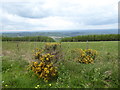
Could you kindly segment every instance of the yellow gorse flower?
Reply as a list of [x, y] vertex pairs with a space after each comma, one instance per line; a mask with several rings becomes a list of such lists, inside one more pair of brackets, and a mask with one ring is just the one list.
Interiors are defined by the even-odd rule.
[[[43, 78], [45, 82], [47, 82], [54, 77], [57, 76], [57, 68], [56, 68], [54, 63], [57, 63], [56, 62], [58, 59], [59, 61], [58, 56], [61, 56], [57, 54], [59, 54], [59, 50], [61, 45], [60, 43], [46, 43], [44, 48], [42, 49], [37, 48], [34, 50], [33, 51], [34, 59], [37, 60], [33, 62], [31, 66], [32, 71], [36, 74], [37, 74], [39, 78]], [[51, 62], [55, 62], [53, 63]]]
[[[56, 69], [52, 62], [52, 60], [54, 60], [55, 55], [53, 55], [50, 53], [46, 53], [42, 52], [45, 50], [39, 50], [37, 47], [35, 51], [34, 50], [35, 54], [34, 55], [36, 60], [38, 61], [33, 62], [33, 64], [31, 66], [32, 71], [34, 71], [34, 73], [38, 75], [39, 78], [43, 78], [45, 82], [49, 82], [47, 81], [49, 80], [53, 77], [57, 76], [57, 67]], [[51, 45], [53, 45], [52, 43]]]
[[97, 51], [95, 50], [89, 49], [85, 49], [85, 50], [77, 48], [78, 49], [73, 50], [77, 53], [78, 53], [78, 56], [74, 59], [81, 63], [86, 63], [84, 64], [93, 63], [96, 57], [97, 53]]
[[49, 60], [49, 58], [46, 58], [46, 60]]

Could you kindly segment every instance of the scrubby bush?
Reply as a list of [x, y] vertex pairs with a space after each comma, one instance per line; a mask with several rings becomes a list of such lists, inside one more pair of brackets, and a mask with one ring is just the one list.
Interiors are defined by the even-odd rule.
[[60, 59], [61, 61], [63, 56], [62, 55], [61, 44], [59, 43], [47, 43], [46, 42], [45, 47], [44, 49], [46, 53], [49, 53], [56, 56], [54, 57], [55, 59], [53, 60], [57, 60], [54, 62], [58, 62]]
[[71, 52], [75, 55], [72, 55], [75, 57], [73, 57], [75, 61], [79, 62], [80, 63], [85, 63], [86, 64], [93, 63], [96, 57], [97, 53], [97, 51], [96, 50], [88, 49], [84, 49], [86, 50], [80, 49], [79, 48], [74, 50]]
[[34, 50], [34, 59], [37, 61], [33, 61], [31, 65], [31, 69], [33, 70], [35, 74], [37, 74], [39, 78], [43, 78], [45, 82], [47, 82], [52, 79], [52, 78], [57, 77], [58, 73], [57, 75], [58, 71], [57, 70], [57, 65], [56, 63], [58, 62], [58, 58], [57, 60], [56, 56], [57, 58], [59, 53], [56, 53], [58, 50], [59, 52], [58, 47], [61, 45], [57, 43], [46, 43], [45, 48], [43, 49], [38, 49], [38, 48]]
[[46, 42], [45, 47], [46, 52], [52, 52], [59, 49], [61, 44], [59, 43], [47, 43]]

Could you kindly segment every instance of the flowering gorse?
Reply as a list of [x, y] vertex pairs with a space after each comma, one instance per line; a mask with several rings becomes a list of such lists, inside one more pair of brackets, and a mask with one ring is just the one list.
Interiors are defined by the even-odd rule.
[[[47, 81], [50, 80], [55, 77], [57, 76], [58, 70], [57, 72], [57, 67], [55, 67], [55, 63], [53, 63], [57, 61], [56, 58], [57, 60], [56, 56], [59, 55], [55, 53], [58, 52], [56, 50], [58, 46], [59, 45], [61, 44], [53, 43], [47, 43], [44, 49], [41, 50], [41, 49], [36, 48], [34, 51], [34, 57], [36, 61], [32, 62], [31, 68], [33, 72], [34, 70], [34, 73], [38, 75], [39, 78], [43, 78], [45, 82], [49, 82]], [[50, 49], [50, 53], [49, 51]]]
[[84, 49], [86, 50], [80, 49], [79, 48], [74, 50], [73, 51], [75, 55], [76, 53], [76, 57], [74, 54], [75, 58], [75, 61], [79, 61], [77, 62], [88, 64], [89, 63], [93, 63], [96, 57], [97, 53], [97, 51], [96, 50], [88, 49]]
[[54, 62], [56, 63], [61, 60], [62, 60], [62, 58], [63, 54], [62, 56], [61, 44], [59, 43], [47, 43], [46, 42], [45, 47], [44, 49], [46, 53], [50, 53], [50, 54], [54, 55]]
[[51, 53], [56, 52], [60, 50], [61, 44], [59, 43], [46, 43], [45, 46], [45, 51]]
[[47, 81], [51, 79], [56, 76], [57, 76], [57, 67], [54, 66], [53, 63], [48, 63], [41, 61], [43, 62], [37, 63], [39, 62], [33, 62], [32, 66], [32, 70], [37, 74], [39, 78], [43, 78], [45, 82], [49, 82]]

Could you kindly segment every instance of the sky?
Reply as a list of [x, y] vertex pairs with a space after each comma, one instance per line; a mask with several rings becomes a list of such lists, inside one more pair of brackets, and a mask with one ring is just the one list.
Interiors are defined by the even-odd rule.
[[49, 31], [68, 30], [75, 30], [94, 29], [117, 29], [118, 27], [118, 4], [119, 0], [1, 0], [0, 3], [1, 4], [0, 11], [0, 28], [3, 32], [6, 31]]

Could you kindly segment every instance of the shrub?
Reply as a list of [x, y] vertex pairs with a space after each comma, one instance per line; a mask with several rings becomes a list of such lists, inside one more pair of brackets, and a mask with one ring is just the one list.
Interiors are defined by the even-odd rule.
[[46, 53], [47, 52], [53, 53], [52, 52], [57, 50], [60, 49], [61, 44], [59, 43], [46, 43], [45, 46]]
[[62, 56], [63, 58], [62, 54], [61, 50], [62, 52], [61, 48], [61, 44], [59, 43], [46, 43], [45, 45], [45, 49], [44, 49], [46, 53], [49, 53], [55, 56], [54, 59], [55, 64], [56, 63], [60, 60], [62, 60]]
[[58, 43], [47, 43], [46, 42], [45, 47], [44, 49], [40, 49], [36, 48], [34, 51], [34, 59], [37, 61], [32, 62], [31, 67], [31, 68], [34, 72], [34, 73], [38, 75], [39, 78], [43, 78], [45, 82], [47, 82], [53, 78], [57, 76], [58, 71], [57, 70], [56, 63], [58, 62], [58, 58], [56, 57], [59, 57], [60, 52], [58, 51], [60, 51], [58, 47], [61, 45]]
[[89, 63], [93, 63], [96, 57], [97, 53], [97, 51], [96, 50], [88, 49], [82, 50], [84, 49], [76, 49], [71, 52], [75, 54], [73, 56], [75, 57], [73, 57], [75, 61], [79, 61], [77, 62], [88, 64]]
[[48, 82], [48, 80], [52, 79], [52, 78], [57, 76], [57, 68], [52, 64], [54, 63], [48, 63], [46, 62], [48, 60], [43, 61], [38, 63], [39, 62], [33, 62], [32, 67], [31, 69], [37, 74], [39, 78], [43, 78], [45, 82]]

